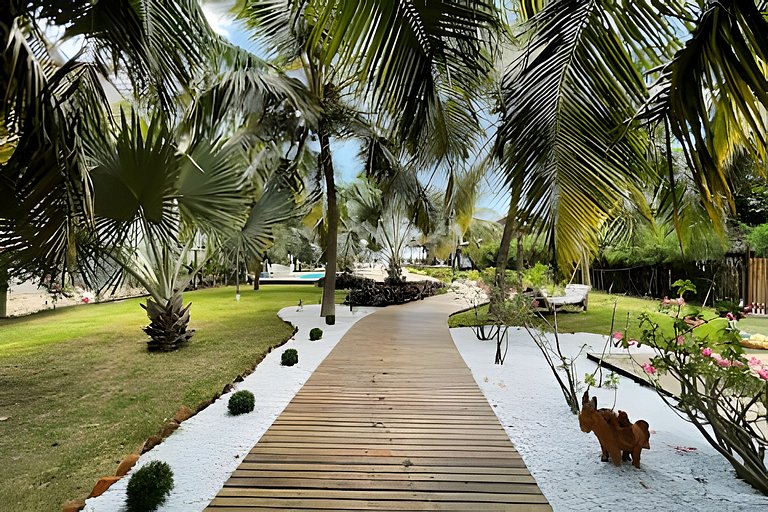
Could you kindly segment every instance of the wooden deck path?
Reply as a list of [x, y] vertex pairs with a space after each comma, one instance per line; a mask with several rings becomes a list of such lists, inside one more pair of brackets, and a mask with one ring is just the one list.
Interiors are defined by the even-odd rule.
[[248, 455], [209, 506], [208, 511], [281, 510], [365, 510], [543, 511], [552, 510], [507, 436], [451, 340], [446, 318], [457, 306], [444, 295], [415, 303], [384, 309], [359, 321], [351, 328]]

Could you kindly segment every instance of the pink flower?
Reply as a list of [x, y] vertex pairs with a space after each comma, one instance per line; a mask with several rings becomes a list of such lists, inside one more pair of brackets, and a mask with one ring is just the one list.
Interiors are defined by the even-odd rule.
[[727, 359], [719, 358], [720, 357], [716, 358], [716, 363], [720, 366], [724, 368], [727, 368], [732, 366], [732, 361]]
[[768, 381], [768, 369], [762, 369], [757, 372], [757, 373], [760, 378], [764, 380]]
[[751, 367], [762, 367], [762, 361], [754, 356], [748, 361], [748, 365]]
[[676, 338], [676, 343], [679, 345], [684, 345], [685, 341], [683, 335], [678, 335]]
[[701, 354], [705, 357], [709, 357], [712, 356], [712, 352], [713, 353], [711, 349], [707, 347], [706, 347], [701, 350]]
[[651, 375], [656, 374], [657, 370], [650, 362], [642, 365], [643, 370], [648, 374]]
[[628, 346], [636, 346], [638, 345], [638, 341], [635, 339], [629, 339], [627, 343]]
[[666, 306], [670, 305], [671, 301], [670, 300], [666, 295], [663, 299], [662, 304]]
[[682, 296], [677, 299], [677, 303], [679, 306], [683, 306], [685, 305], [685, 301]]
[[612, 334], [613, 339], [619, 341], [623, 339], [623, 333], [619, 331], [617, 331]]
[[730, 312], [729, 311], [726, 315], [727, 320], [731, 321], [735, 321], [736, 319], [736, 317]]

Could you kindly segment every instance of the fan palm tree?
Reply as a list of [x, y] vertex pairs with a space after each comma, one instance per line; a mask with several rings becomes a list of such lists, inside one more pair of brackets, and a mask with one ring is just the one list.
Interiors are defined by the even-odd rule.
[[[105, 118], [109, 113], [108, 91], [116, 92], [115, 88], [107, 85], [111, 78], [121, 90], [120, 80], [127, 80], [138, 97], [154, 94], [167, 106], [178, 92], [185, 90], [215, 51], [216, 40], [195, 1], [157, 2], [120, 0], [111, 2], [71, 1], [13, 0], [6, 3], [0, 14], [0, 46], [3, 54], [0, 69], [0, 130], [3, 134], [3, 159], [0, 163], [0, 189], [6, 199], [0, 207], [0, 234], [3, 250], [2, 259], [13, 260], [14, 270], [27, 269], [38, 275], [57, 274], [75, 267], [76, 243], [74, 226], [93, 224], [93, 208], [83, 143], [89, 134], [107, 131]], [[62, 30], [65, 38], [74, 38], [82, 50], [71, 58], [65, 58], [48, 38], [51, 28]]]
[[375, 118], [419, 155], [443, 158], [464, 153], [478, 120], [473, 116], [475, 94], [480, 90], [491, 65], [492, 44], [500, 23], [494, 1], [446, 0], [426, 3], [354, 2], [307, 0], [242, 1], [242, 16], [274, 42], [278, 50], [290, 61], [300, 60], [309, 87], [324, 108], [324, 114], [315, 128], [320, 147], [319, 165], [325, 180], [327, 237], [326, 244], [326, 275], [321, 313], [329, 322], [333, 322], [337, 240], [338, 236], [338, 208], [330, 141], [339, 110], [338, 96], [349, 91], [379, 114]]
[[[172, 130], [160, 116], [153, 116], [146, 124], [133, 110], [128, 117], [122, 113], [120, 126], [114, 137], [107, 133], [87, 146], [97, 228], [88, 243], [95, 255], [91, 263], [99, 263], [98, 255], [104, 253], [124, 271], [135, 279], [151, 294], [144, 307], [151, 322], [145, 330], [150, 337], [149, 350], [174, 350], [183, 345], [193, 334], [188, 330], [189, 306], [184, 307], [181, 294], [189, 281], [205, 262], [205, 258], [183, 275], [194, 239], [201, 236], [205, 239], [209, 257], [221, 246], [230, 246], [245, 254], [261, 254], [270, 244], [273, 226], [294, 216], [294, 193], [283, 181], [280, 173], [256, 188], [246, 174], [247, 165], [237, 145], [220, 142], [193, 141], [188, 145], [180, 143], [181, 134]], [[104, 263], [91, 267], [95, 270], [106, 270]]]

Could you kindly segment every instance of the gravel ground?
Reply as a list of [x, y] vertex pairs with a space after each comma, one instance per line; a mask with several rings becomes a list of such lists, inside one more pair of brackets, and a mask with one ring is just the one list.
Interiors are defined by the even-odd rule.
[[[616, 408], [627, 411], [631, 420], [644, 419], [649, 422], [651, 431], [650, 450], [643, 450], [640, 470], [627, 463], [619, 467], [600, 461], [600, 447], [594, 435], [581, 432], [577, 417], [571, 414], [551, 372], [538, 349], [525, 331], [510, 329], [509, 354], [503, 366], [493, 365], [495, 343], [477, 341], [470, 328], [452, 329], [454, 341], [500, 420], [555, 511], [603, 510], [638, 511], [727, 511], [766, 510], [768, 499], [737, 478], [731, 466], [710, 447], [694, 427], [680, 418], [652, 390], [622, 377], [616, 395]], [[590, 351], [602, 352], [605, 336], [578, 333], [561, 336], [566, 351], [576, 354], [584, 343], [590, 345]], [[591, 394], [598, 397], [598, 407], [612, 407], [614, 391], [593, 388]], [[583, 356], [578, 361], [578, 377], [594, 370], [595, 365]]]

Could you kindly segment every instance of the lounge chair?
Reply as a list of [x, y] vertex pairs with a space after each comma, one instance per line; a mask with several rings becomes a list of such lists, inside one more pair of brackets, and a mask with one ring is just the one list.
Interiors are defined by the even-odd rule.
[[570, 284], [565, 287], [565, 294], [561, 296], [555, 296], [549, 297], [542, 291], [543, 297], [547, 310], [552, 311], [566, 305], [570, 305], [581, 306], [583, 311], [586, 311], [588, 306], [588, 294], [591, 289], [591, 286], [578, 284]]

